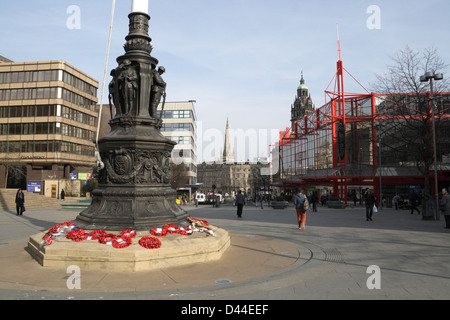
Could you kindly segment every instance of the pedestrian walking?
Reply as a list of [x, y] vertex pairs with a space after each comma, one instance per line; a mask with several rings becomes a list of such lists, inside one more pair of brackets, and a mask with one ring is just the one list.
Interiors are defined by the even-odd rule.
[[443, 215], [444, 215], [446, 223], [446, 227], [444, 228], [450, 229], [450, 195], [447, 190], [448, 189], [443, 188], [442, 191], [442, 198], [440, 201], [439, 208]]
[[243, 205], [244, 207], [245, 201], [244, 196], [242, 194], [241, 190], [239, 190], [237, 195], [236, 198], [237, 211], [237, 215], [240, 219], [242, 217]]
[[399, 195], [397, 194], [393, 197], [392, 201], [395, 206], [395, 210], [398, 210], [398, 206], [401, 199]]
[[294, 203], [297, 215], [298, 224], [299, 230], [305, 230], [306, 214], [305, 206], [305, 202], [307, 201], [306, 195], [304, 194], [302, 189], [299, 189], [298, 193], [294, 196]]
[[16, 210], [17, 214], [15, 215], [22, 215], [25, 210], [24, 204], [25, 202], [24, 195], [21, 189], [18, 189], [15, 200], [16, 206]]
[[413, 214], [414, 210], [416, 210], [420, 216], [421, 212], [417, 207], [419, 204], [419, 197], [415, 190], [413, 188], [410, 196], [410, 200], [411, 210], [410, 214]]
[[260, 206], [262, 210], [263, 208], [264, 197], [262, 194], [260, 197]]
[[64, 189], [62, 189], [61, 194], [61, 199], [64, 200], [65, 200], [65, 193]]
[[312, 194], [311, 199], [312, 210], [313, 212], [317, 212], [318, 193], [316, 192], [318, 191], [314, 191]]
[[373, 210], [375, 203], [375, 198], [374, 194], [371, 190], [367, 188], [365, 193], [365, 197], [366, 215], [366, 221], [372, 221]]

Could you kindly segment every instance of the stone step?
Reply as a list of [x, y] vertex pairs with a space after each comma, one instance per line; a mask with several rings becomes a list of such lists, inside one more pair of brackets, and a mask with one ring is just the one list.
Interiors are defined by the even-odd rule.
[[[25, 190], [25, 205], [26, 209], [53, 208], [60, 208], [62, 200], [51, 198], [46, 197], [42, 195], [33, 193], [27, 193]], [[0, 210], [15, 210], [16, 208], [15, 201], [15, 197], [18, 189], [0, 189]]]

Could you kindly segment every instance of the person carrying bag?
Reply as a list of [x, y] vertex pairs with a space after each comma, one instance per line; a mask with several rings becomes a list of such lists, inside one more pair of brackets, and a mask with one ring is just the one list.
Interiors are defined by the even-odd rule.
[[294, 196], [294, 204], [296, 209], [298, 224], [299, 230], [305, 230], [306, 214], [306, 212], [309, 208], [309, 203], [305, 194], [303, 194], [303, 190], [299, 189], [298, 193]]
[[372, 215], [374, 210], [375, 204], [375, 197], [373, 191], [367, 188], [365, 194], [366, 215], [366, 221], [372, 221]]

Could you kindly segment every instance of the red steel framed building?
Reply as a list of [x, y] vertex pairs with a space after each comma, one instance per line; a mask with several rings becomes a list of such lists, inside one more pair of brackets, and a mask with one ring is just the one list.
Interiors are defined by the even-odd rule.
[[[389, 204], [395, 193], [407, 198], [412, 187], [422, 191], [426, 182], [424, 174], [419, 171], [416, 162], [400, 145], [402, 141], [396, 138], [397, 126], [404, 125], [411, 119], [419, 120], [421, 117], [431, 125], [431, 108], [423, 112], [416, 111], [419, 100], [425, 99], [427, 105], [431, 105], [430, 92], [416, 94], [408, 93], [386, 94], [368, 93], [362, 94], [346, 93], [344, 89], [344, 73], [349, 75], [356, 81], [345, 69], [339, 56], [336, 73], [325, 92], [327, 101], [324, 106], [306, 114], [303, 118], [294, 122], [291, 127], [280, 133], [279, 141], [272, 146], [273, 156], [279, 159], [279, 180], [274, 179], [274, 185], [287, 193], [301, 187], [311, 190], [317, 190], [320, 194], [331, 193], [347, 204], [356, 194], [361, 195], [366, 188], [372, 189], [379, 200], [381, 188], [382, 198]], [[450, 186], [450, 110], [450, 92], [435, 93], [433, 100], [437, 110], [435, 114], [437, 143], [437, 169], [439, 188]], [[429, 183], [432, 195], [436, 192], [434, 185], [434, 164], [429, 169]], [[329, 89], [334, 81], [334, 90]]]

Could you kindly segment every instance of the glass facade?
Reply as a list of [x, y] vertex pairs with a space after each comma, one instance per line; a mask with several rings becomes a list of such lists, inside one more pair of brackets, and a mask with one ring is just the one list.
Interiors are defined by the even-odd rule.
[[[294, 124], [292, 128], [280, 133], [280, 140], [274, 147], [278, 149], [280, 164], [280, 176], [279, 185], [286, 189], [294, 189], [300, 186], [308, 188], [329, 188], [335, 195], [344, 200], [355, 190], [362, 190], [368, 187], [373, 188], [377, 194], [381, 178], [383, 185], [383, 195], [390, 200], [397, 192], [406, 194], [410, 185], [424, 185], [423, 170], [427, 164], [429, 169], [433, 171], [432, 119], [428, 93], [422, 94], [407, 94], [387, 95], [379, 94], [361, 95], [346, 98], [344, 107], [339, 99], [333, 99], [328, 103]], [[434, 98], [436, 106], [435, 120], [436, 124], [437, 166], [440, 187], [450, 187], [449, 172], [450, 168], [450, 93], [437, 93]]]
[[[70, 154], [86, 156], [91, 156], [95, 149], [94, 147], [56, 140], [46, 140], [42, 141], [34, 140], [29, 141], [0, 141], [0, 153], [21, 153], [19, 154], [34, 153], [61, 152]], [[20, 159], [27, 158], [26, 155], [22, 155]]]
[[169, 119], [176, 118], [174, 119], [181, 118], [193, 118], [193, 112], [189, 110], [166, 110], [162, 111], [157, 111], [157, 115], [160, 117], [164, 119]]
[[92, 96], [97, 96], [97, 87], [92, 85], [65, 71], [61, 70], [40, 70], [38, 71], [30, 71], [8, 72], [0, 72], [0, 84], [30, 83], [33, 82], [41, 82], [60, 81], [82, 91]]
[[[8, 166], [38, 166], [53, 167], [57, 162], [59, 166], [69, 167], [76, 170], [77, 167], [91, 167], [95, 165], [95, 148], [96, 122], [99, 114], [96, 110], [98, 81], [66, 63], [59, 61], [43, 61], [19, 63], [11, 62], [0, 64], [0, 163], [8, 163]], [[6, 186], [5, 178], [0, 176], [0, 187]], [[35, 173], [31, 176], [36, 177]]]
[[160, 104], [157, 111], [157, 115], [163, 119], [163, 125], [161, 129], [162, 134], [169, 139], [177, 143], [172, 152], [172, 158], [177, 163], [184, 163], [188, 171], [189, 181], [186, 181], [186, 185], [195, 185], [197, 181], [196, 147], [197, 131], [195, 109], [192, 101], [188, 101], [186, 102], [167, 102], [165, 105], [164, 111], [161, 111], [162, 105]]

